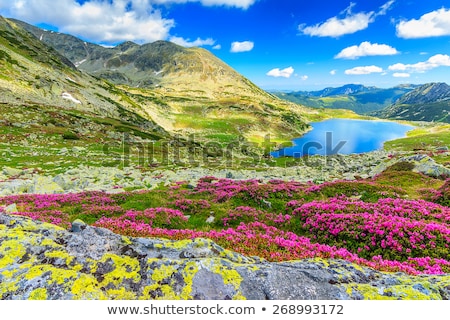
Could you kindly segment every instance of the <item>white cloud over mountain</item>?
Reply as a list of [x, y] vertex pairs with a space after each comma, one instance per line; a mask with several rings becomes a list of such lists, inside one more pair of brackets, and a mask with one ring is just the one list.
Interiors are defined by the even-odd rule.
[[[286, 68], [285, 69], [275, 68], [266, 73], [267, 76], [278, 77], [290, 78], [294, 72], [294, 70], [292, 66]], [[306, 77], [305, 81], [307, 79]]]
[[155, 5], [196, 2], [206, 6], [222, 6], [233, 7], [246, 10], [258, 0], [113, 0], [90, 0], [81, 4], [75, 0], [0, 0], [0, 9], [9, 16], [35, 24], [44, 22], [59, 29], [58, 31], [75, 35], [96, 43], [113, 44], [124, 41], [133, 41], [137, 43], [147, 43], [159, 40], [171, 39], [184, 46], [191, 46], [210, 45], [211, 39], [190, 41], [179, 37], [170, 37], [170, 30], [176, 25], [174, 20], [163, 17], [160, 10], [156, 9]]
[[234, 53], [245, 52], [251, 51], [254, 47], [254, 43], [251, 41], [246, 41], [240, 42], [236, 41], [231, 44], [231, 49], [230, 51]]
[[205, 39], [196, 38], [198, 39], [192, 41], [189, 39], [185, 39], [181, 37], [177, 37], [173, 36], [169, 38], [169, 41], [184, 47], [190, 47], [209, 46], [214, 46], [215, 42], [216, 41], [211, 38]]
[[388, 45], [384, 44], [372, 43], [366, 41], [358, 45], [351, 46], [344, 49], [339, 53], [335, 57], [335, 59], [358, 59], [359, 57], [370, 56], [394, 55], [400, 53], [396, 49]]
[[441, 9], [422, 15], [419, 19], [405, 20], [400, 22], [396, 25], [397, 37], [409, 39], [414, 38], [421, 38], [443, 36], [450, 35], [450, 9], [441, 8]]
[[39, 23], [44, 21], [48, 24], [57, 27], [59, 31], [86, 38], [93, 42], [106, 43], [115, 43], [127, 40], [139, 43], [151, 42], [168, 38], [170, 29], [175, 25], [174, 20], [163, 18], [160, 11], [153, 8], [150, 0], [116, 0], [112, 2], [108, 1], [91, 1], [80, 4], [74, 0], [60, 0], [56, 1], [38, 0], [10, 0], [6, 5], [5, 1], [0, 2], [0, 8], [6, 11], [11, 16], [32, 23]]
[[384, 70], [380, 67], [373, 65], [369, 66], [365, 66], [353, 67], [355, 68], [345, 70], [345, 74], [348, 75], [367, 75], [373, 73], [382, 73], [383, 71]]

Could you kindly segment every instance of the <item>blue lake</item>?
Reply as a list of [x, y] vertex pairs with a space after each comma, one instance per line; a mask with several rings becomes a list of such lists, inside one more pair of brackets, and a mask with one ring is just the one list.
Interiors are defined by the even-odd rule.
[[393, 122], [383, 121], [359, 120], [337, 119], [332, 119], [320, 122], [311, 123], [313, 129], [301, 137], [292, 140], [294, 146], [282, 149], [271, 153], [275, 157], [285, 156], [298, 157], [306, 155], [325, 155], [342, 154], [363, 153], [381, 149], [384, 142], [406, 136], [406, 132], [414, 127]]

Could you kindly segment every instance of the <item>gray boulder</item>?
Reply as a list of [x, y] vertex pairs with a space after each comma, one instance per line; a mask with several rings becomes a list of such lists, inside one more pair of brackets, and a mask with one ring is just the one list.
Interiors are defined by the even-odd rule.
[[3, 213], [0, 218], [0, 300], [21, 299], [165, 299], [245, 299], [308, 300], [373, 299], [446, 299], [450, 298], [449, 275], [435, 276], [412, 276], [400, 273], [385, 273], [340, 260], [311, 259], [278, 263], [271, 263], [256, 257], [248, 257], [225, 249], [210, 240], [201, 238], [177, 241], [154, 238], [131, 238], [118, 235], [106, 229], [91, 227], [80, 221], [76, 222], [72, 232], [53, 225]]

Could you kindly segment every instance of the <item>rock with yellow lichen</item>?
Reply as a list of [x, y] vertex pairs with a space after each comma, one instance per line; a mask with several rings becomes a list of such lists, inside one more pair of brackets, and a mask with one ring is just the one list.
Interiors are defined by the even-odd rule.
[[53, 225], [10, 214], [0, 214], [0, 299], [171, 299], [275, 299], [284, 300], [325, 299], [329, 300], [346, 299], [450, 299], [450, 276], [411, 276], [399, 273], [388, 274], [340, 260], [306, 260], [278, 263], [271, 263], [254, 257], [250, 258], [224, 249], [210, 240], [202, 239], [175, 241], [152, 238], [128, 238], [113, 233], [109, 230], [87, 226], [69, 231]]

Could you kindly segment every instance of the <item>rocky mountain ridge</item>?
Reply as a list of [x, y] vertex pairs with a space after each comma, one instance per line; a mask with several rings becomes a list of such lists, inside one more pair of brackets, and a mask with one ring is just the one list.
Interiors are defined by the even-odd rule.
[[339, 87], [330, 87], [316, 91], [277, 92], [273, 93], [281, 98], [310, 107], [317, 108], [344, 109], [348, 109], [360, 114], [368, 114], [374, 111], [380, 110], [392, 104], [406, 93], [411, 91], [415, 86], [408, 85], [386, 88], [369, 87], [357, 84], [349, 84]]
[[386, 118], [418, 121], [443, 122], [450, 123], [450, 86], [445, 83], [428, 83], [417, 88], [401, 97], [392, 105], [374, 114]]

